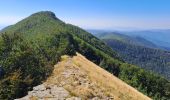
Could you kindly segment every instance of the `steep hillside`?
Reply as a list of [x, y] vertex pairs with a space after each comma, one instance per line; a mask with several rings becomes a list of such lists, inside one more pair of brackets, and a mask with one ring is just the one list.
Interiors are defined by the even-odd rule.
[[7, 100], [22, 97], [27, 94], [27, 91], [31, 90], [35, 86], [39, 84], [45, 80], [52, 72], [54, 68], [54, 64], [61, 60], [61, 55], [68, 55], [72, 56], [75, 55], [75, 52], [79, 52], [89, 60], [100, 66], [104, 69], [113, 74], [124, 81], [130, 85], [134, 87], [143, 93], [155, 99], [167, 99], [170, 95], [170, 85], [169, 81], [159, 76], [144, 70], [136, 66], [126, 63], [118, 57], [117, 53], [115, 52], [102, 41], [95, 37], [89, 33], [78, 27], [65, 23], [56, 17], [54, 13], [47, 11], [38, 12], [19, 22], [14, 25], [8, 27], [3, 30], [0, 36], [0, 64], [2, 71], [3, 75], [0, 76], [0, 99]]
[[61, 61], [60, 63], [59, 61], [57, 65], [55, 65], [54, 70], [51, 76], [42, 84], [35, 87], [34, 86], [34, 90], [29, 92], [27, 96], [20, 99], [18, 100], [23, 100], [25, 99], [30, 100], [34, 98], [35, 99], [43, 99], [41, 98], [48, 99], [64, 99], [69, 100], [72, 98], [80, 100], [81, 99], [85, 100], [89, 99], [102, 100], [100, 99], [107, 100], [138, 100], [152, 100], [136, 90], [119, 79], [101, 68], [95, 64], [90, 61], [80, 54], [77, 53], [77, 56], [70, 57], [68, 56], [63, 56], [61, 57]]
[[154, 49], [152, 45], [147, 45], [153, 43], [145, 42], [141, 41], [141, 39], [135, 38], [130, 37], [122, 34], [114, 33], [104, 33], [102, 34], [98, 34], [97, 36], [105, 41], [113, 50], [117, 51], [122, 58], [124, 60], [132, 64], [135, 64], [145, 69], [153, 71], [167, 78], [168, 79], [170, 79], [170, 52], [159, 49]]
[[115, 52], [109, 47], [104, 44], [105, 43], [101, 41], [89, 33], [82, 29], [73, 25], [64, 23], [64, 22], [57, 18], [53, 12], [47, 11], [43, 11], [41, 12], [40, 12], [33, 14], [27, 18], [21, 21], [14, 25], [12, 25], [4, 29], [3, 30], [1, 33], [18, 33], [16, 34], [23, 33], [21, 34], [25, 36], [23, 37], [29, 38], [26, 40], [31, 40], [39, 38], [49, 36], [52, 34], [66, 34], [68, 33], [75, 36], [76, 37], [84, 40], [88, 43], [89, 43], [96, 48], [103, 51], [107, 54], [108, 54], [113, 57], [118, 59], [118, 58]]

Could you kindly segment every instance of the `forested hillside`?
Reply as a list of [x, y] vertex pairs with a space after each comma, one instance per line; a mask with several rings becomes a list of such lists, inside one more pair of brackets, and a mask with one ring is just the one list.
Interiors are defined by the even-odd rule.
[[160, 47], [161, 48], [168, 50], [170, 50], [170, 38], [169, 40], [170, 36], [170, 29], [152, 29], [150, 30], [137, 31], [133, 31], [125, 32], [127, 31], [121, 32], [120, 30], [120, 33], [135, 37], [138, 36], [145, 38], [145, 39], [149, 40]]
[[94, 34], [95, 36], [101, 39], [111, 39], [116, 40], [130, 44], [139, 46], [143, 46], [151, 48], [160, 48], [158, 46], [151, 42], [141, 37], [133, 37], [126, 35], [121, 34], [116, 32], [104, 32], [102, 33], [98, 33]]
[[[118, 35], [118, 33], [104, 33], [106, 34], [102, 34], [102, 37], [99, 33], [97, 36], [102, 39], [114, 50], [119, 53], [119, 54], [122, 58], [124, 60], [132, 64], [134, 64], [138, 65], [143, 68], [154, 72], [159, 74], [167, 78], [168, 79], [170, 79], [170, 53], [169, 51], [165, 51], [160, 49], [153, 48], [153, 46], [152, 45], [150, 46], [149, 44], [153, 44], [148, 42], [149, 43], [143, 42], [146, 44], [139, 44], [139, 42], [141, 42], [139, 38], [139, 41], [135, 38], [120, 34]], [[116, 37], [117, 35], [117, 38], [114, 37]]]
[[170, 82], [167, 80], [159, 76], [144, 70], [136, 66], [126, 63], [120, 59], [116, 52], [115, 52], [103, 42], [87, 32], [78, 27], [68, 24], [67, 24], [56, 18], [54, 13], [46, 11], [48, 12], [39, 12], [21, 21], [14, 25], [10, 26], [6, 28], [1, 32], [0, 39], [0, 65], [2, 70], [2, 74], [0, 77], [0, 99], [12, 99], [20, 97], [26, 95], [27, 91], [32, 89], [33, 86], [39, 84], [47, 78], [51, 73], [53, 69], [53, 65], [57, 63], [60, 59], [61, 55], [75, 55], [75, 52], [78, 52], [85, 56], [86, 58], [100, 66], [124, 81], [130, 85], [136, 88], [143, 93], [151, 97], [156, 100], [163, 99], [168, 99], [170, 96]]

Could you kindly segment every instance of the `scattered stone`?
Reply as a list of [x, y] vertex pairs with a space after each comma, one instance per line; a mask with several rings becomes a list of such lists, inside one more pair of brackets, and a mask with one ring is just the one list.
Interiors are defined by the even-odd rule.
[[33, 90], [36, 91], [41, 91], [46, 90], [46, 86], [45, 88], [44, 84], [40, 84], [42, 85], [39, 85], [35, 87], [33, 87]]
[[[86, 72], [82, 71], [79, 67], [76, 67], [76, 65], [72, 63], [71, 59], [68, 59], [68, 63], [67, 61], [64, 66], [61, 67], [66, 67], [62, 69], [64, 69], [60, 74], [56, 73], [50, 77], [50, 79], [45, 82], [44, 83], [37, 86], [33, 87], [33, 90], [28, 92], [28, 95], [22, 98], [15, 100], [79, 100], [87, 98], [89, 98], [89, 100], [113, 100], [113, 99], [108, 97], [104, 94], [102, 90], [95, 82], [91, 82]], [[58, 64], [63, 64], [61, 63], [60, 63]], [[59, 65], [58, 67], [60, 67]], [[79, 97], [76, 97], [77, 96]]]
[[62, 87], [53, 86], [55, 87], [51, 88], [51, 95], [52, 93], [53, 97], [58, 98], [65, 98], [69, 96], [69, 92]]

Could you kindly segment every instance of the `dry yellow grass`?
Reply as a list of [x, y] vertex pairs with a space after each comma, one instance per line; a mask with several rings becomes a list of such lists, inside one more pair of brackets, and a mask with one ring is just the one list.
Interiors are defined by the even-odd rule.
[[103, 98], [108, 97], [113, 97], [114, 99], [115, 100], [150, 100], [150, 98], [137, 91], [137, 90], [130, 86], [125, 83], [116, 77], [106, 71], [90, 61], [83, 56], [81, 54], [77, 53], [77, 56], [72, 57], [64, 56], [62, 57], [62, 61], [60, 62], [56, 65], [55, 66], [52, 76], [51, 76], [47, 79], [46, 84], [56, 84], [63, 87], [70, 92], [71, 95], [75, 96], [80, 97], [85, 100], [86, 99], [94, 97], [99, 97]]

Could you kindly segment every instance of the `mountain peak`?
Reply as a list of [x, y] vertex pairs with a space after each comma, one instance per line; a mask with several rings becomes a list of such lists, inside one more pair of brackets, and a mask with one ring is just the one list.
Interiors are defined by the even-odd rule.
[[36, 16], [40, 17], [38, 16], [48, 17], [56, 20], [60, 20], [61, 22], [61, 20], [57, 18], [54, 12], [48, 11], [42, 11], [35, 13], [30, 16]]
[[41, 15], [53, 17], [57, 17], [54, 15], [56, 14], [50, 11], [42, 11], [35, 13], [30, 16], [37, 16]]
[[[24, 32], [20, 30], [28, 30], [32, 28], [35, 28], [35, 26], [48, 26], [46, 25], [51, 26], [48, 24], [55, 23], [63, 23], [63, 21], [62, 21], [58, 18], [56, 17], [55, 13], [54, 13], [50, 11], [39, 11], [41, 12], [37, 12], [31, 15], [15, 24], [15, 25], [16, 26], [12, 25], [1, 30], [3, 31], [0, 32], [5, 32], [7, 30], [11, 30], [15, 31], [13, 30], [18, 31], [18, 30], [22, 32]], [[53, 27], [52, 24], [51, 27]]]

